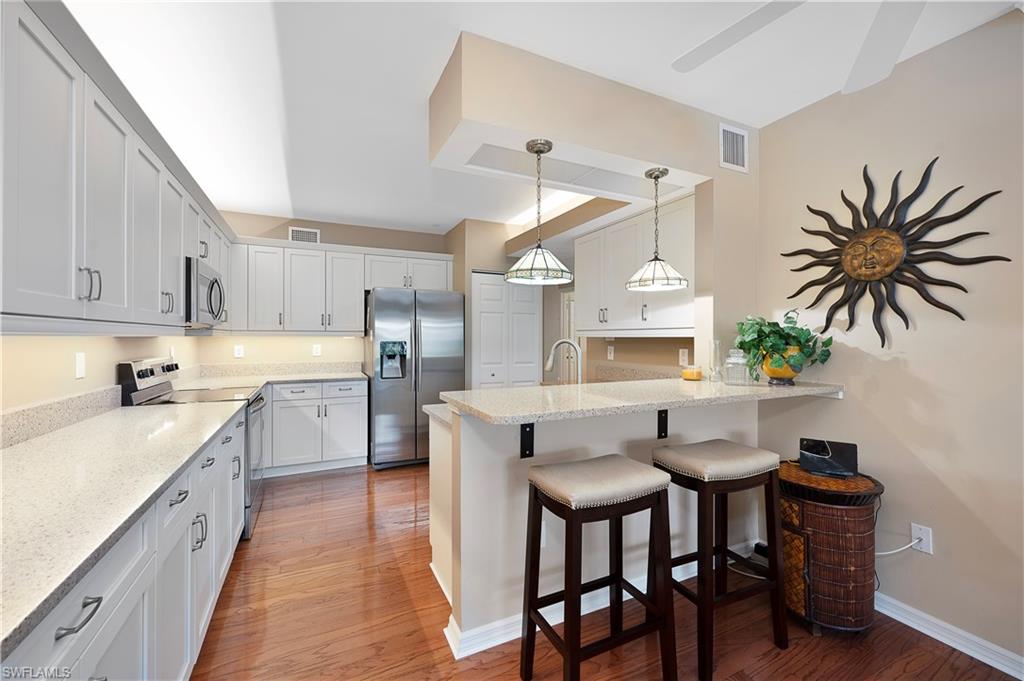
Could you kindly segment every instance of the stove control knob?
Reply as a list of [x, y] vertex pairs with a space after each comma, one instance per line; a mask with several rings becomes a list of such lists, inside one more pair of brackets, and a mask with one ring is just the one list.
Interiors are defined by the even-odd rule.
[[144, 369], [139, 369], [136, 374], [137, 378], [142, 379], [146, 378], [146, 370]]
[[149, 368], [145, 371], [147, 372], [147, 377], [151, 377], [155, 375], [155, 371], [153, 368]]

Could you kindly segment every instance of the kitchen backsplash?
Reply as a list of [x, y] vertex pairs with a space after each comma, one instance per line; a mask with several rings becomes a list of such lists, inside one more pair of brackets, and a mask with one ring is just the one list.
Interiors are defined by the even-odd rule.
[[204, 364], [199, 367], [199, 376], [204, 377], [249, 376], [257, 375], [266, 376], [297, 374], [357, 372], [362, 371], [362, 361], [347, 360], [345, 361], [323, 362], [240, 362], [209, 364]]
[[119, 407], [121, 402], [121, 386], [109, 386], [81, 394], [44, 403], [23, 407], [0, 415], [0, 448], [5, 448], [24, 441], [76, 423]]

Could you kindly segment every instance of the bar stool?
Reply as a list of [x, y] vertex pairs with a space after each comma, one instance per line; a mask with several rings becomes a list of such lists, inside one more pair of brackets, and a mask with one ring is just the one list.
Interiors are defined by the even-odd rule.
[[[674, 484], [698, 492], [698, 548], [697, 552], [671, 558], [672, 567], [697, 561], [697, 593], [673, 579], [673, 587], [696, 605], [698, 610], [698, 678], [702, 681], [711, 681], [713, 673], [714, 608], [767, 591], [770, 595], [774, 644], [781, 649], [788, 648], [788, 634], [783, 591], [781, 586], [782, 538], [779, 508], [779, 456], [772, 452], [719, 439], [692, 444], [657, 447], [653, 453], [654, 466], [669, 473]], [[764, 486], [769, 564], [767, 570], [730, 550], [727, 531], [728, 493]], [[763, 577], [764, 581], [727, 592], [727, 563], [730, 558]]]
[[[663, 680], [677, 680], [674, 620], [672, 602], [667, 490], [671, 477], [664, 472], [616, 454], [584, 460], [531, 467], [529, 475], [530, 491], [528, 516], [520, 674], [523, 681], [532, 679], [536, 631], [539, 626], [563, 658], [564, 681], [579, 681], [582, 661], [655, 631], [659, 632]], [[651, 548], [653, 577], [646, 594], [622, 577], [622, 518], [645, 509], [651, 509]], [[539, 596], [541, 521], [543, 507], [565, 520], [565, 567], [564, 590]], [[584, 523], [609, 521], [609, 575], [582, 584], [582, 531]], [[610, 588], [610, 636], [592, 643], [581, 645], [581, 595], [606, 587]], [[647, 609], [648, 617], [644, 622], [624, 630], [622, 610], [623, 589]], [[541, 614], [540, 609], [564, 600], [564, 636], [560, 637]]]

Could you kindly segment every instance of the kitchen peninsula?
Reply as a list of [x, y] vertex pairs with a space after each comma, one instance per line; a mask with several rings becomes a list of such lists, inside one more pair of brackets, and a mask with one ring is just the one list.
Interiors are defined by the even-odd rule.
[[[611, 383], [447, 392], [440, 395], [446, 405], [428, 405], [423, 408], [430, 417], [430, 534], [433, 570], [453, 609], [445, 634], [457, 659], [519, 636], [521, 620], [528, 491], [529, 465], [583, 459], [615, 452], [649, 464], [654, 446], [724, 438], [748, 445], [757, 445], [757, 401], [779, 399], [843, 398], [843, 385], [800, 383], [793, 387], [745, 386], [663, 379]], [[627, 578], [642, 588], [645, 583], [648, 526], [645, 512], [624, 519], [624, 569]], [[563, 522], [546, 514], [541, 556], [541, 594], [561, 589]], [[696, 549], [696, 501], [675, 488], [670, 490], [673, 556]], [[744, 550], [761, 537], [757, 496], [750, 494], [730, 498], [730, 544]], [[583, 578], [588, 581], [607, 574], [608, 536], [605, 522], [585, 526]], [[608, 594], [602, 590], [583, 596], [583, 612], [606, 606]], [[798, 434], [794, 433], [794, 451], [779, 452], [784, 459], [793, 457]], [[557, 605], [548, 621], [561, 621]]]

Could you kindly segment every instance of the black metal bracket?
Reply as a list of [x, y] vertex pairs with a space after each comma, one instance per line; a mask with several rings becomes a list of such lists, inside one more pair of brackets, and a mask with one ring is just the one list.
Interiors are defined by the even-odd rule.
[[668, 412], [667, 408], [662, 410], [658, 410], [657, 415], [657, 439], [666, 439], [668, 436]]
[[534, 437], [535, 423], [526, 423], [520, 425], [520, 458], [532, 458], [534, 454]]

